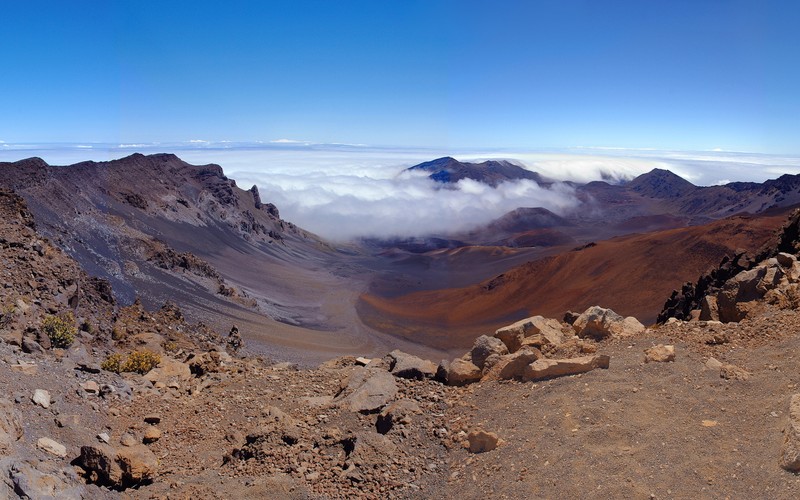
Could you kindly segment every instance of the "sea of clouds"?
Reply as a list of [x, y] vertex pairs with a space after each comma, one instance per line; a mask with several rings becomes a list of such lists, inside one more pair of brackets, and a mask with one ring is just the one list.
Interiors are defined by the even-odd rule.
[[800, 174], [800, 157], [716, 151], [682, 152], [604, 148], [577, 148], [566, 150], [515, 151], [509, 150], [448, 150], [372, 147], [361, 145], [332, 144], [322, 145], [284, 139], [267, 143], [210, 142], [195, 140], [184, 143], [145, 144], [8, 144], [0, 141], [0, 161], [13, 161], [36, 155], [55, 165], [64, 165], [86, 160], [100, 161], [123, 157], [133, 153], [173, 152], [188, 162], [197, 164], [214, 163], [222, 165], [227, 176], [236, 180], [240, 187], [258, 186], [263, 200], [277, 205], [283, 218], [329, 239], [340, 241], [361, 237], [401, 237], [448, 233], [483, 225], [518, 207], [543, 207], [561, 214], [580, 207], [572, 186], [560, 182], [546, 189], [531, 181], [506, 182], [494, 188], [468, 179], [460, 181], [454, 189], [444, 189], [421, 172], [406, 172], [407, 167], [442, 156], [452, 156], [462, 161], [481, 161], [487, 159], [506, 159], [558, 181], [589, 182], [595, 180], [622, 182], [656, 168], [670, 170], [697, 185], [712, 185], [735, 181], [760, 181], [786, 174]]

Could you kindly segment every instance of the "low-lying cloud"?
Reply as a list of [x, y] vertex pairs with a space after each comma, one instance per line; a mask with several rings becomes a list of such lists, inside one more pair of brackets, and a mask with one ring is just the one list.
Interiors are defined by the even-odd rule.
[[561, 214], [580, 207], [572, 186], [561, 181], [546, 189], [531, 181], [504, 182], [495, 188], [465, 178], [450, 190], [431, 180], [422, 172], [404, 172], [406, 167], [449, 154], [463, 161], [480, 161], [486, 159], [508, 159], [555, 180], [584, 183], [595, 180], [622, 182], [656, 168], [668, 169], [698, 185], [715, 185], [729, 180], [761, 182], [788, 173], [800, 173], [800, 157], [712, 151], [706, 152], [680, 152], [613, 149], [582, 149], [534, 152], [516, 151], [469, 151], [461, 152], [408, 149], [378, 148], [339, 144], [317, 145], [288, 139], [264, 143], [215, 142], [195, 139], [189, 143], [94, 145], [91, 149], [74, 145], [24, 145], [4, 144], [0, 151], [0, 161], [11, 161], [39, 155], [52, 164], [68, 164], [89, 159], [101, 161], [133, 153], [174, 152], [188, 162], [197, 164], [218, 163], [242, 188], [258, 185], [263, 200], [277, 204], [283, 218], [324, 237], [340, 241], [360, 237], [399, 237], [456, 232], [485, 224], [518, 207], [543, 207]]

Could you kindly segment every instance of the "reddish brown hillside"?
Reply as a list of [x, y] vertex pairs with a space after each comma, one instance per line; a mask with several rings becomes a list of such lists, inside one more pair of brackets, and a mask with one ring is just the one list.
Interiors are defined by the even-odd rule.
[[359, 302], [359, 313], [365, 322], [378, 330], [440, 348], [467, 347], [476, 336], [523, 317], [538, 314], [560, 318], [566, 310], [582, 311], [589, 306], [599, 304], [613, 309], [621, 314], [635, 316], [645, 323], [652, 323], [672, 290], [718, 264], [722, 257], [738, 248], [754, 250], [764, 243], [785, 220], [786, 212], [765, 216], [737, 216], [704, 225], [614, 238], [589, 247], [526, 263], [490, 280], [468, 287], [419, 292], [393, 298], [364, 294]]

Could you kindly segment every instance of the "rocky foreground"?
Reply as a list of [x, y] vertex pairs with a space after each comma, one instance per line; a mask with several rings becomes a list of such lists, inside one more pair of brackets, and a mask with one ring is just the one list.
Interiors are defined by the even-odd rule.
[[188, 324], [173, 304], [150, 312], [137, 303], [124, 308], [115, 303], [106, 282], [88, 277], [69, 257], [37, 235], [35, 223], [20, 198], [7, 191], [0, 192], [0, 243], [4, 281], [0, 307], [0, 384], [6, 389], [0, 399], [0, 498], [415, 498], [456, 494], [464, 498], [642, 497], [659, 498], [796, 498], [800, 496], [800, 394], [800, 317], [797, 312], [800, 265], [793, 253], [776, 253], [729, 278], [688, 322], [672, 318], [652, 328], [598, 306], [557, 320], [534, 316], [480, 337], [463, 357], [434, 363], [396, 350], [381, 358], [338, 358], [311, 370], [249, 356], [235, 328], [221, 336], [202, 325]]

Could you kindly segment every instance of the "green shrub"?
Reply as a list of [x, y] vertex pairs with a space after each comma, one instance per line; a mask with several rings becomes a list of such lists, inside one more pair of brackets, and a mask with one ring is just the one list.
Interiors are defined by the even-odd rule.
[[142, 351], [134, 351], [129, 354], [127, 359], [121, 367], [121, 371], [128, 372], [135, 372], [144, 375], [160, 363], [161, 359], [160, 355], [146, 350]]
[[101, 368], [104, 370], [109, 371], [116, 373], [120, 373], [122, 366], [122, 355], [117, 353], [113, 353], [106, 358], [101, 364]]
[[77, 331], [74, 325], [75, 321], [71, 311], [60, 316], [54, 316], [50, 315], [46, 316], [42, 324], [42, 330], [50, 340], [52, 347], [59, 348], [67, 348], [74, 342]]

